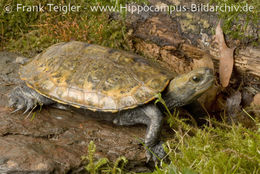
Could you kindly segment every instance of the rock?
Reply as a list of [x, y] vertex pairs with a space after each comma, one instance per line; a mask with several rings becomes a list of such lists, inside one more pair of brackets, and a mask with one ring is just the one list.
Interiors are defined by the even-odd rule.
[[77, 172], [84, 170], [82, 166], [81, 156], [88, 154], [86, 149], [90, 141], [93, 140], [97, 147], [96, 158], [105, 157], [112, 161], [121, 156], [125, 156], [128, 160], [128, 170], [139, 168], [150, 170], [145, 165], [145, 151], [138, 139], [142, 139], [145, 134], [145, 126], [136, 126], [126, 127], [116, 126], [108, 122], [99, 120], [89, 116], [95, 114], [92, 112], [79, 112], [72, 110], [68, 111], [45, 107], [40, 111], [36, 110], [35, 118], [31, 120], [33, 114], [28, 116], [21, 113], [11, 114], [11, 109], [7, 107], [7, 93], [20, 82], [17, 75], [18, 65], [14, 63], [17, 56], [13, 54], [0, 52], [0, 173], [69, 173]]

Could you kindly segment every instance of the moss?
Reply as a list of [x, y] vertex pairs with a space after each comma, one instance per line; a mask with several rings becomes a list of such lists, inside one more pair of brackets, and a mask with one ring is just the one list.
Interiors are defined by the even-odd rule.
[[[260, 155], [259, 151], [260, 137], [260, 125], [257, 117], [254, 121], [254, 126], [250, 129], [246, 128], [242, 125], [230, 125], [210, 119], [210, 123], [214, 126], [206, 126], [202, 129], [186, 123], [185, 119], [181, 119], [175, 110], [174, 114], [170, 114], [168, 121], [175, 133], [175, 138], [168, 140], [165, 148], [169, 155], [170, 162], [166, 163], [162, 161], [155, 167], [154, 171], [146, 174], [162, 174], [166, 173], [177, 174], [181, 173], [184, 174], [201, 174], [224, 173], [228, 174], [235, 173], [248, 174], [246, 173], [258, 174], [260, 171]], [[126, 162], [126, 158], [121, 157], [113, 164], [109, 163], [104, 167], [98, 168], [97, 172], [105, 171], [108, 173], [113, 173], [112, 171], [120, 170], [123, 174], [128, 172], [118, 169], [118, 161], [123, 161], [124, 165]], [[92, 155], [88, 159], [93, 159], [94, 154], [88, 153]], [[157, 102], [161, 102], [159, 95], [157, 100]], [[94, 164], [92, 160], [88, 165]], [[96, 168], [92, 166], [93, 169]]]
[[[225, 5], [230, 6], [240, 7], [239, 11], [234, 10], [218, 11], [219, 18], [222, 19], [223, 23], [223, 29], [224, 33], [234, 39], [238, 39], [245, 42], [254, 41], [258, 40], [259, 36], [259, 35], [255, 29], [257, 29], [259, 24], [258, 22], [260, 17], [259, 12], [260, 4], [259, 0], [245, 0], [241, 1], [233, 0], [211, 0], [210, 3], [214, 5], [223, 6]], [[251, 5], [254, 8], [250, 11], [248, 10]], [[244, 8], [245, 10], [243, 10], [240, 8]], [[245, 11], [246, 9], [247, 8], [247, 11]]]
[[[153, 173], [206, 173], [260, 173], [260, 160], [259, 146], [260, 142], [259, 121], [255, 120], [255, 125], [256, 129], [248, 129], [240, 125], [228, 125], [210, 120], [215, 123], [214, 127], [206, 126], [202, 129], [187, 124], [175, 114], [175, 117], [169, 117], [168, 121], [175, 133], [175, 138], [168, 141], [168, 145], [170, 164], [163, 163], [161, 168], [157, 167]], [[0, 2], [0, 26], [1, 46], [3, 48], [22, 53], [26, 55], [33, 55], [47, 47], [55, 43], [63, 41], [77, 40], [104, 45], [110, 47], [127, 49], [128, 46], [126, 42], [127, 39], [125, 35], [126, 29], [124, 25], [124, 21], [113, 21], [108, 13], [81, 11], [78, 13], [69, 13], [65, 14], [59, 13], [36, 13], [32, 12], [28, 13], [20, 12], [6, 13], [2, 10], [5, 5], [9, 4], [13, 5], [18, 3], [22, 3], [26, 5], [33, 4], [46, 3], [50, 0], [38, 0], [34, 1], [26, 0], [4, 0]], [[255, 11], [250, 13], [233, 12], [219, 13], [220, 18], [224, 20], [224, 28], [225, 33], [235, 38], [254, 37], [250, 35], [250, 31], [246, 37], [248, 27], [258, 25], [257, 21], [259, 18], [259, 12]], [[76, 4], [84, 6], [89, 6], [98, 3], [101, 5], [116, 5], [123, 4], [130, 1], [123, 0], [119, 1], [98, 1], [94, 0], [84, 1], [75, 1], [71, 0], [71, 4]], [[213, 0], [210, 2], [220, 4], [226, 3], [233, 4], [246, 3], [247, 1], [238, 2], [234, 0]], [[259, 4], [257, 0], [252, 0], [247, 2], [259, 9]], [[190, 20], [184, 21], [184, 26], [189, 27]], [[57, 0], [56, 4], [64, 4], [64, 0]], [[209, 25], [204, 21], [202, 21], [203, 25]], [[146, 1], [138, 1], [138, 3], [142, 3]], [[112, 169], [116, 170], [117, 166]]]
[[257, 146], [260, 142], [260, 136], [254, 132], [250, 130], [245, 129], [240, 126], [234, 126], [228, 130], [224, 130], [220, 128], [207, 128], [203, 130], [198, 130], [193, 137], [185, 136], [187, 137], [178, 137], [180, 138], [184, 138], [184, 143], [177, 147], [174, 145], [177, 153], [171, 153], [170, 157], [172, 162], [176, 165], [180, 167], [186, 167], [191, 166], [195, 171], [199, 171], [199, 173], [211, 173], [213, 170], [216, 173], [255, 173], [259, 172], [260, 156], [257, 151]]
[[[69, 1], [57, 0], [59, 1], [39, 0], [34, 1], [30, 0], [5, 0], [0, 2], [0, 9], [2, 9], [7, 5], [11, 5], [13, 8], [11, 13], [5, 13], [4, 10], [1, 10], [0, 23], [1, 33], [0, 31], [2, 49], [7, 49], [12, 51], [19, 52], [25, 55], [32, 55], [41, 51], [47, 47], [55, 43], [64, 41], [77, 40], [93, 43], [115, 48], [122, 48], [127, 49], [128, 47], [125, 35], [126, 28], [123, 20], [111, 20], [109, 12], [102, 12], [98, 11], [94, 12], [90, 11], [90, 6], [118, 6], [121, 4], [123, 5], [130, 2], [144, 3], [144, 0], [131, 1], [121, 0], [100, 1], [96, 0], [83, 0], [79, 1], [73, 0]], [[65, 14], [61, 11], [57, 12], [52, 11], [44, 12], [31, 12], [15, 11], [16, 4], [20, 3], [24, 5], [36, 5], [40, 4], [46, 7], [47, 4], [51, 2], [55, 4], [66, 5], [70, 4], [74, 5], [81, 6], [81, 10], [77, 12], [69, 12]]]
[[198, 173], [202, 174], [221, 173], [251, 173], [256, 174], [260, 172], [260, 158], [259, 147], [260, 141], [259, 126], [259, 122], [255, 122], [256, 129], [248, 129], [240, 125], [228, 125], [212, 120], [211, 121], [216, 124], [215, 127], [206, 126], [204, 129], [199, 129], [186, 124], [183, 120], [178, 120], [179, 123], [181, 121], [184, 127], [180, 128], [173, 127], [176, 134], [175, 138], [168, 141], [167, 146], [169, 157], [171, 162], [168, 164], [163, 163], [161, 168], [157, 168], [152, 174], [159, 174], [171, 171], [174, 173]]
[[193, 32], [197, 29], [196, 25], [193, 25], [192, 22], [194, 20], [190, 19], [184, 19], [180, 21], [182, 31], [184, 32], [188, 32], [193, 31]]
[[161, 161], [161, 168], [157, 167], [153, 174], [170, 173], [198, 173], [202, 174], [221, 173], [252, 173], [256, 174], [260, 172], [260, 155], [259, 151], [260, 137], [260, 125], [259, 118], [256, 114], [254, 118], [248, 114], [248, 118], [252, 123], [250, 129], [241, 124], [237, 125], [235, 124], [229, 125], [225, 123], [217, 121], [213, 119], [209, 119], [210, 126], [206, 126], [202, 129], [187, 123], [184, 118], [180, 118], [178, 112], [170, 113], [165, 104], [162, 98], [158, 95], [156, 102], [161, 102], [167, 111], [168, 119], [168, 123], [175, 133], [175, 138], [168, 140], [166, 150], [169, 156], [170, 164], [166, 164]]
[[202, 23], [204, 28], [206, 28], [206, 29], [210, 27], [210, 25], [208, 21], [206, 20], [201, 20], [201, 24]]

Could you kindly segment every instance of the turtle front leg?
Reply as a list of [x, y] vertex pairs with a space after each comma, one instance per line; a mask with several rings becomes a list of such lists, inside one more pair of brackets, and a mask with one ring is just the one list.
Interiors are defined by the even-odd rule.
[[118, 116], [114, 119], [113, 123], [119, 125], [128, 125], [143, 124], [147, 125], [147, 130], [145, 138], [145, 145], [150, 149], [146, 151], [147, 161], [147, 163], [151, 159], [155, 162], [159, 160], [157, 158], [162, 159], [166, 154], [162, 146], [163, 142], [159, 141], [159, 137], [161, 130], [161, 129], [163, 122], [163, 117], [161, 111], [153, 104], [149, 104], [136, 108], [137, 109], [128, 110], [120, 112]]
[[23, 112], [25, 113], [32, 109], [37, 105], [48, 105], [54, 103], [53, 101], [41, 95], [32, 89], [28, 87], [25, 85], [22, 85], [15, 87], [10, 93], [8, 96], [9, 100], [9, 106], [15, 108], [15, 109], [12, 113], [22, 110], [26, 110]]

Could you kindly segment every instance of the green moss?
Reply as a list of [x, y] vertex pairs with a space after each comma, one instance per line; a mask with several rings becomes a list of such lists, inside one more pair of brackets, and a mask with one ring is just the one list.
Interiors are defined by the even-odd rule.
[[[234, 125], [230, 126], [220, 123], [223, 126], [215, 127], [210, 127], [206, 126], [205, 129], [194, 129], [191, 125], [189, 129], [185, 128], [181, 130], [175, 129], [176, 134], [176, 138], [168, 141], [168, 149], [170, 161], [170, 164], [163, 163], [160, 169], [157, 167], [153, 174], [169, 173], [171, 170], [173, 174], [182, 173], [198, 173], [202, 174], [223, 173], [229, 174], [234, 173], [242, 173], [246, 174], [249, 173], [256, 174], [260, 172], [260, 155], [259, 151], [260, 137], [259, 131], [247, 129], [240, 125]], [[258, 129], [260, 128], [258, 123]]]
[[[168, 117], [168, 122], [175, 133], [175, 138], [168, 141], [168, 145], [170, 164], [163, 163], [161, 168], [157, 167], [153, 173], [203, 173], [260, 173], [260, 151], [259, 147], [260, 141], [260, 126], [259, 121], [255, 121], [256, 129], [247, 129], [241, 125], [234, 125], [230, 126], [223, 123], [215, 123], [215, 127], [206, 126], [203, 130], [185, 123], [185, 120], [178, 118], [178, 112]], [[126, 29], [123, 21], [115, 21], [111, 19], [108, 13], [81, 11], [77, 13], [69, 13], [65, 14], [59, 13], [46, 13], [22, 12], [4, 13], [3, 8], [8, 4], [14, 5], [20, 3], [25, 5], [51, 2], [48, 0], [2, 0], [0, 3], [0, 31], [1, 47], [28, 55], [34, 54], [57, 42], [73, 40], [77, 40], [104, 45], [110, 47], [127, 49], [126, 37], [125, 35]], [[255, 37], [247, 33], [248, 27], [258, 25], [259, 11], [254, 11], [249, 13], [233, 12], [218, 13], [223, 20], [223, 28], [225, 33], [235, 38]], [[122, 160], [124, 165], [127, 159], [121, 158], [115, 163], [114, 167], [110, 167], [106, 160], [103, 162], [95, 163], [93, 156], [94, 150], [89, 153], [87, 160], [92, 160], [89, 170], [99, 170], [101, 166], [115, 173], [123, 168], [119, 166]], [[108, 1], [85, 0], [77, 1], [72, 0], [70, 4], [77, 4], [85, 7], [98, 3], [101, 5], [116, 5], [123, 4], [130, 1], [122, 0], [118, 2], [114, 0]], [[238, 2], [234, 0], [212, 0], [211, 3], [221, 4], [225, 3], [232, 4], [243, 4], [247, 2], [259, 10], [259, 2], [256, 0]], [[64, 0], [57, 0], [54, 4], [63, 4]], [[143, 3], [146, 1], [138, 1], [138, 3]], [[93, 145], [88, 149], [94, 149]]]
[[[260, 15], [259, 16], [260, 2], [259, 0], [245, 0], [241, 1], [235, 0], [211, 0], [210, 3], [216, 6], [216, 5], [220, 6], [239, 7], [239, 10], [234, 10], [236, 9], [223, 11], [219, 10], [218, 13], [219, 17], [223, 22], [223, 26], [222, 26], [224, 33], [230, 36], [234, 39], [238, 39], [245, 42], [254, 41], [258, 40], [259, 36], [257, 32], [253, 30], [253, 28], [257, 29], [258, 28]], [[249, 10], [250, 5], [254, 9]]]
[[[1, 38], [1, 42], [6, 41], [10, 39], [15, 39], [20, 36], [35, 28], [35, 27], [31, 26], [38, 21], [40, 14], [40, 13], [33, 12], [29, 13], [26, 13], [22, 11], [15, 11], [16, 9], [15, 8], [16, 4], [20, 4], [33, 5], [33, 1], [25, 0], [4, 0], [0, 2], [0, 25], [1, 33], [0, 31]], [[9, 5], [13, 12], [9, 13], [5, 13], [5, 8]], [[34, 2], [37, 3], [37, 2], [38, 1]]]
[[[212, 120], [210, 120], [214, 127], [209, 126], [205, 126], [204, 129], [197, 128], [191, 125], [187, 124], [184, 120], [180, 119], [175, 114], [176, 118], [167, 121], [175, 121], [171, 124], [175, 134], [175, 138], [167, 141], [166, 146], [167, 144], [166, 151], [168, 152], [170, 163], [165, 163], [162, 161], [156, 166], [154, 171], [146, 174], [180, 174], [178, 173], [187, 174], [217, 174], [221, 173], [230, 174], [236, 173], [247, 174], [258, 174], [260, 171], [260, 153], [259, 149], [260, 139], [260, 126], [259, 121], [255, 121], [255, 127], [248, 129], [240, 125], [229, 125]], [[128, 173], [121, 169], [127, 161], [124, 157], [120, 158], [113, 164], [106, 162], [106, 165], [102, 167], [95, 167], [100, 162], [94, 162], [94, 151], [90, 151], [89, 147], [88, 158], [84, 157], [84, 159], [89, 161], [86, 168], [88, 171], [93, 170], [97, 172], [114, 173]], [[123, 162], [123, 166], [119, 167], [119, 162]]]
[[[174, 152], [170, 154], [170, 158], [173, 163], [180, 168], [188, 167], [200, 173], [256, 173], [260, 172], [260, 156], [258, 146], [260, 142], [260, 135], [255, 132], [251, 130], [246, 129], [241, 126], [237, 126], [233, 125], [230, 129], [224, 130], [221, 128], [213, 128], [207, 127], [203, 130], [197, 130], [195, 136], [190, 136], [186, 135], [185, 137], [181, 136], [171, 142], [172, 148]], [[182, 143], [175, 144], [180, 141], [184, 142]]]
[[[115, 48], [122, 48], [127, 49], [128, 47], [125, 35], [126, 28], [123, 20], [119, 20], [115, 21], [110, 18], [110, 13], [97, 11], [95, 12], [90, 10], [90, 6], [119, 6], [131, 2], [144, 3], [145, 0], [130, 1], [122, 0], [99, 1], [97, 0], [83, 0], [79, 1], [75, 0], [67, 1], [60, 0], [56, 1], [42, 0], [5, 0], [0, 2], [0, 30], [1, 28], [0, 34], [1, 40], [0, 44], [2, 49], [7, 49], [12, 51], [19, 52], [25, 55], [33, 55], [41, 51], [47, 47], [55, 43], [65, 41], [76, 40], [88, 42]], [[81, 6], [81, 10], [77, 12], [69, 12], [65, 14], [61, 11], [57, 12], [52, 11], [44, 12], [32, 12], [16, 11], [16, 5], [18, 3], [29, 6], [41, 4], [41, 5], [46, 7], [48, 3], [67, 5], [69, 4], [74, 5]], [[3, 9], [8, 5], [12, 6], [13, 8], [11, 13], [6, 13]]]
[[175, 137], [167, 142], [167, 148], [165, 148], [168, 153], [170, 161], [170, 164], [166, 164], [162, 162], [161, 168], [156, 167], [156, 169], [153, 174], [171, 173], [175, 174], [180, 173], [198, 173], [202, 174], [223, 173], [229, 174], [230, 173], [245, 173], [243, 174], [251, 173], [256, 174], [260, 172], [260, 151], [259, 147], [260, 143], [260, 129], [259, 118], [256, 114], [254, 118], [248, 114], [249, 119], [252, 123], [251, 129], [245, 128], [242, 124], [236, 125], [235, 124], [231, 125], [210, 119], [209, 122], [211, 126], [205, 126], [203, 130], [190, 124], [187, 124], [185, 119], [180, 119], [178, 113], [176, 110], [172, 113], [168, 110], [163, 99], [158, 94], [156, 102], [161, 102], [167, 111], [169, 125], [175, 131]]

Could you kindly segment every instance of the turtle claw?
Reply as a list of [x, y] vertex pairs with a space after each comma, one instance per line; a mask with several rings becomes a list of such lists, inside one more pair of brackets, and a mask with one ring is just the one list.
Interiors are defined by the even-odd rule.
[[34, 101], [33, 100], [28, 98], [26, 101], [26, 110], [22, 113], [25, 114], [30, 110], [33, 110], [34, 108]]
[[13, 114], [19, 111], [21, 109], [18, 108], [16, 109], [15, 110], [10, 113]]
[[147, 151], [146, 154], [146, 159], [147, 157], [146, 162], [146, 163], [150, 163], [148, 162], [150, 161], [152, 157], [151, 153]]
[[42, 96], [32, 89], [24, 85], [20, 85], [22, 86], [18, 86], [12, 90], [8, 97], [9, 97], [9, 107], [11, 107], [15, 108], [15, 110], [11, 112], [14, 113], [21, 110], [26, 110], [22, 113], [24, 114], [31, 110], [32, 110], [39, 104], [51, 104], [55, 103], [53, 101]]
[[156, 163], [161, 160], [166, 156], [166, 154], [163, 148], [163, 143], [161, 140], [160, 142], [152, 147], [148, 147], [150, 148], [146, 151], [146, 156], [147, 158], [146, 163], [147, 163], [151, 160], [155, 161], [153, 162]]
[[20, 87], [16, 87], [9, 95], [9, 107], [12, 107], [16, 109], [10, 113], [15, 113], [21, 110], [22, 110], [26, 109], [25, 110], [23, 114], [27, 113], [31, 108], [32, 110], [33, 104], [33, 100], [25, 96], [23, 96], [23, 92], [21, 87], [19, 86]]
[[26, 110], [22, 113], [25, 114], [32, 108], [29, 106], [27, 106]]
[[15, 110], [10, 113], [15, 113], [25, 108], [24, 104], [24, 100], [18, 96], [13, 96], [11, 93], [9, 96], [9, 107], [15, 108]]
[[25, 107], [22, 105], [18, 105], [15, 110], [11, 112], [12, 114], [17, 112], [23, 109]]

